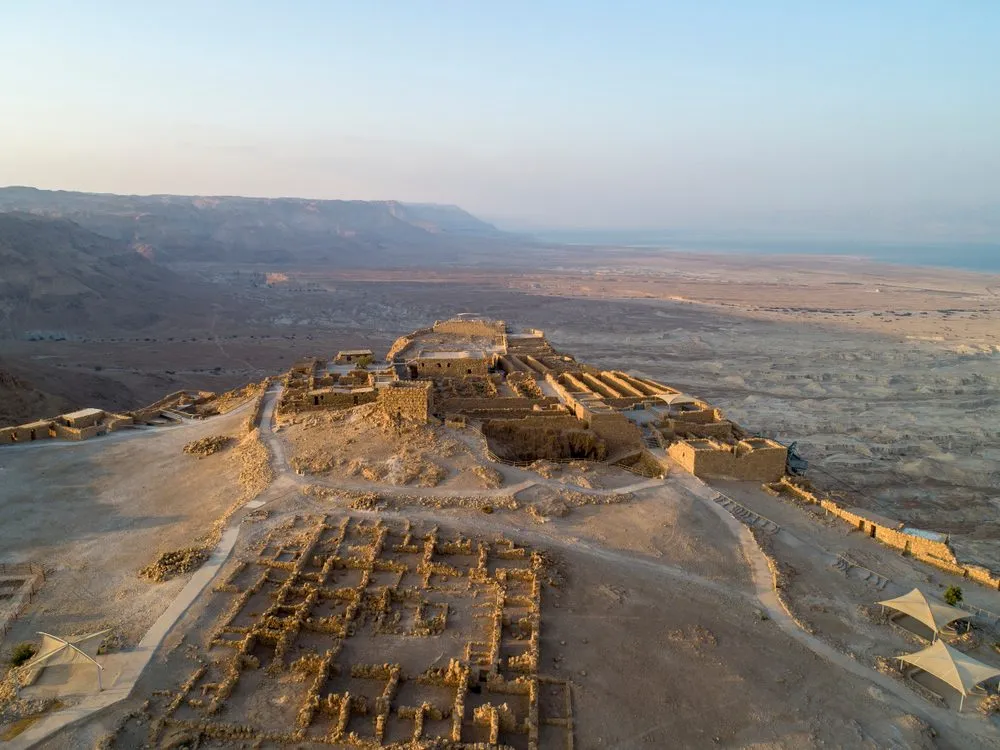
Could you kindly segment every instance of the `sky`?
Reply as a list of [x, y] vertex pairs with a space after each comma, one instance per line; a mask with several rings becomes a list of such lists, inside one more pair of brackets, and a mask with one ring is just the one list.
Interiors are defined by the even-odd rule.
[[189, 0], [135, 2], [33, 0], [0, 3], [0, 185], [124, 193], [222, 194], [449, 202], [508, 227], [801, 231], [890, 231], [1000, 237], [1000, 1], [846, 0], [647, 2], [440, 2]]

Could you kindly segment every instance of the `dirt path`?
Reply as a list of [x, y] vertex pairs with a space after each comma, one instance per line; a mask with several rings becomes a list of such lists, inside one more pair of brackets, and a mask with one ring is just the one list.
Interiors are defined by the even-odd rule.
[[[215, 576], [229, 556], [237, 540], [240, 530], [241, 514], [236, 514], [207, 560], [191, 577], [168, 607], [157, 619], [134, 648], [100, 657], [105, 688], [99, 692], [85, 697], [74, 705], [47, 715], [3, 746], [12, 750], [22, 750], [31, 747], [60, 730], [128, 697], [165, 636]], [[143, 438], [143, 431], [128, 431], [110, 435], [99, 439], [116, 441]], [[23, 446], [30, 449], [53, 446], [76, 447], [80, 443], [48, 442]], [[199, 423], [193, 421], [156, 429], [161, 430], [183, 429]], [[231, 414], [249, 410], [251, 400], [227, 413]], [[145, 436], [153, 434], [151, 429]]]
[[873, 683], [872, 696], [886, 702], [889, 694], [906, 710], [926, 720], [939, 730], [945, 726], [955, 739], [961, 738], [986, 746], [999, 746], [1000, 735], [994, 726], [977, 715], [961, 714], [929, 704], [896, 680], [873, 670], [865, 666], [816, 637], [802, 630], [778, 598], [767, 559], [748, 529], [713, 500], [718, 492], [678, 467], [672, 474], [690, 494], [699, 499], [721, 519], [738, 540], [751, 570], [756, 597], [768, 615], [782, 631], [831, 664]]

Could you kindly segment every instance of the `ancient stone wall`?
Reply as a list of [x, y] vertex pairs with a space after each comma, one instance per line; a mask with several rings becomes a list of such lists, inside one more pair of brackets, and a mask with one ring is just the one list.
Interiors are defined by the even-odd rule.
[[461, 414], [470, 419], [484, 420], [491, 419], [523, 419], [527, 418], [538, 419], [569, 414], [565, 408], [560, 407], [556, 409], [547, 409], [543, 411], [534, 409], [464, 409], [459, 412], [453, 412], [442, 409], [438, 409], [438, 414]]
[[613, 454], [626, 450], [633, 450], [642, 446], [642, 434], [639, 428], [624, 416], [618, 413], [609, 413], [605, 414], [591, 413], [586, 421], [589, 427], [607, 443], [609, 454]]
[[560, 379], [564, 386], [566, 391], [577, 396], [594, 393], [593, 389], [582, 380], [583, 373], [575, 373], [567, 372], [562, 374]]
[[511, 419], [494, 419], [489, 421], [494, 424], [499, 425], [510, 423], [512, 424], [536, 426], [540, 428], [548, 428], [560, 430], [575, 430], [586, 429], [586, 425], [572, 415], [564, 414], [555, 414], [551, 415], [540, 415], [519, 419], [515, 418]]
[[345, 409], [376, 401], [378, 396], [374, 388], [350, 392], [336, 391], [320, 391], [312, 393], [312, 408]]
[[104, 420], [104, 412], [99, 411], [85, 414], [84, 416], [70, 418], [65, 416], [62, 417], [63, 423], [71, 427], [79, 429], [87, 428], [95, 425]]
[[70, 427], [56, 422], [51, 426], [57, 437], [69, 440], [81, 440], [107, 433], [107, 425], [94, 425], [84, 428], [80, 428]]
[[504, 321], [462, 320], [454, 320], [436, 321], [432, 329], [436, 333], [444, 333], [465, 336], [502, 337], [505, 333], [506, 327]]
[[884, 544], [916, 559], [951, 573], [971, 580], [994, 589], [1000, 589], [1000, 576], [981, 566], [961, 563], [956, 557], [947, 542], [931, 539], [915, 534], [910, 534], [899, 528], [894, 529], [853, 512], [832, 499], [822, 498], [788, 477], [783, 477], [780, 481], [767, 487], [773, 491], [784, 492], [805, 502], [815, 504], [862, 532]]
[[576, 374], [575, 379], [584, 385], [587, 389], [605, 399], [618, 398], [631, 395], [625, 391], [609, 385], [595, 375], [585, 372]]
[[44, 421], [30, 424], [10, 427], [0, 429], [0, 444], [29, 442], [34, 440], [48, 439], [53, 436], [52, 429], [53, 422]]
[[616, 370], [620, 376], [624, 376], [629, 382], [633, 382], [638, 387], [644, 386], [648, 388], [653, 392], [659, 394], [678, 394], [680, 391], [651, 379], [637, 376], [631, 376]]
[[524, 354], [519, 356], [527, 366], [538, 374], [543, 375], [551, 371], [551, 368], [530, 354]]
[[673, 388], [644, 379], [637, 378], [621, 371], [610, 371], [614, 376], [624, 382], [629, 384], [643, 393], [648, 395], [665, 394], [675, 394], [679, 392]]
[[668, 454], [684, 468], [700, 478], [711, 477], [728, 477], [737, 479], [770, 482], [781, 478], [784, 473], [787, 455], [787, 449], [772, 441], [761, 439], [751, 443], [741, 441], [734, 446], [710, 439], [688, 441], [684, 440], [673, 443], [668, 449]]
[[527, 373], [531, 370], [517, 358], [509, 355], [502, 355], [498, 357], [497, 362], [498, 366], [507, 374], [521, 372]]
[[386, 356], [386, 361], [391, 362], [396, 356], [401, 354], [419, 337], [433, 332], [432, 328], [427, 327], [416, 330], [397, 339], [393, 344]]
[[696, 444], [683, 440], [671, 444], [667, 450], [668, 455], [687, 471], [700, 478], [725, 475], [724, 471], [729, 468], [730, 457], [726, 451], [710, 449], [699, 449]]
[[436, 358], [417, 358], [407, 362], [408, 367], [411, 368], [411, 375], [415, 368], [417, 377], [459, 377], [466, 375], [488, 376], [492, 358], [456, 358], [452, 359]]
[[774, 481], [781, 478], [785, 472], [787, 461], [787, 447], [773, 441], [761, 438], [755, 438], [750, 440], [737, 442], [734, 452], [734, 461], [735, 477], [743, 479], [750, 479], [758, 481]]
[[706, 405], [704, 408], [680, 411], [673, 415], [673, 418], [679, 421], [702, 424], [705, 424], [718, 421], [723, 419], [722, 411]]
[[134, 424], [134, 419], [129, 415], [107, 414], [108, 419], [107, 424], [109, 431], [116, 431]]
[[629, 382], [618, 373], [611, 371], [603, 371], [600, 376], [601, 380], [605, 381], [611, 385], [614, 389], [620, 393], [622, 397], [629, 396], [643, 397], [649, 395], [645, 391]]
[[60, 438], [70, 440], [81, 440], [117, 430], [134, 423], [132, 415], [124, 415], [101, 411], [100, 414], [90, 415], [81, 420], [75, 420], [72, 425], [67, 424], [63, 416], [49, 418], [22, 425], [0, 429], [0, 445], [54, 438]]
[[416, 421], [427, 422], [430, 418], [434, 408], [433, 399], [432, 382], [395, 382], [377, 390], [378, 402], [387, 413]]
[[559, 403], [559, 399], [552, 397], [545, 397], [538, 399], [515, 397], [496, 397], [494, 398], [454, 398], [442, 399], [438, 407], [440, 411], [451, 412], [460, 412], [468, 410], [483, 409], [531, 409], [538, 405], [544, 407], [550, 407]]
[[577, 403], [576, 398], [559, 380], [555, 374], [550, 373], [545, 376], [545, 380], [556, 392], [561, 400], [569, 406], [574, 409]]
[[348, 350], [338, 351], [334, 360], [337, 363], [351, 363], [361, 359], [373, 359], [373, 352], [369, 349], [360, 349], [358, 350]]
[[491, 420], [483, 424], [482, 431], [491, 452], [504, 462], [529, 462], [541, 459], [551, 460], [584, 459], [603, 461], [607, 456], [607, 442], [595, 432], [586, 428], [585, 424], [570, 416], [542, 417], [516, 420], [512, 419]]
[[607, 398], [603, 400], [607, 405], [615, 409], [630, 409], [641, 403], [649, 401], [648, 397], [623, 397], [621, 398]]
[[245, 426], [245, 431], [249, 432], [260, 425], [263, 411], [263, 407], [267, 389], [271, 381], [270, 376], [264, 380], [259, 393], [255, 396], [251, 412], [246, 421]]
[[728, 441], [734, 437], [733, 423], [727, 420], [705, 423], [691, 422], [669, 418], [665, 422], [665, 429], [680, 437], [707, 438]]

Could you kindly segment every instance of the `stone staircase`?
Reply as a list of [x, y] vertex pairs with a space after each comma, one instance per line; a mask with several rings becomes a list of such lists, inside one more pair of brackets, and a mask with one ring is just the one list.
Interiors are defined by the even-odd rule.
[[662, 436], [656, 431], [645, 426], [642, 432], [642, 438], [644, 445], [648, 448], [656, 449], [663, 447], [662, 440]]
[[753, 511], [725, 495], [718, 492], [713, 499], [724, 508], [735, 518], [745, 525], [757, 528], [769, 534], [776, 534], [781, 528], [779, 524]]
[[851, 576], [863, 582], [873, 586], [880, 591], [884, 590], [886, 586], [890, 583], [890, 579], [874, 571], [863, 566], [843, 555], [838, 555], [831, 567], [844, 573], [845, 576]]

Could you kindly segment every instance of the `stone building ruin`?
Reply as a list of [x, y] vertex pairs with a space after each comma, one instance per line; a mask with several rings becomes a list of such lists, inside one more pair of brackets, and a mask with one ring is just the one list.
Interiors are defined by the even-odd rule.
[[555, 461], [580, 459], [618, 462], [628, 467], [658, 465], [665, 460], [651, 455], [649, 448], [663, 449], [687, 470], [701, 477], [722, 476], [772, 482], [782, 477], [787, 453], [780, 443], [750, 436], [709, 404], [656, 381], [622, 371], [596, 369], [554, 349], [539, 328], [516, 330], [501, 321], [465, 314], [404, 335], [394, 342], [381, 366], [358, 369], [357, 360], [370, 354], [370, 350], [342, 350], [331, 361], [313, 357], [300, 360], [286, 373], [279, 414], [322, 409], [342, 409], [373, 402], [392, 418], [468, 426], [480, 432], [496, 460], [524, 464], [542, 459]]
[[106, 434], [134, 424], [133, 416], [113, 413], [94, 408], [88, 408], [50, 418], [38, 420], [30, 423], [12, 427], [0, 428], [0, 444], [20, 443], [57, 438], [78, 441]]

